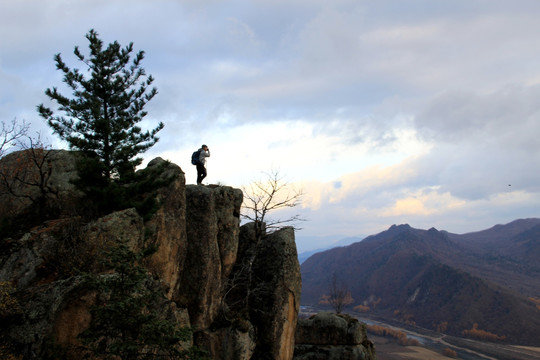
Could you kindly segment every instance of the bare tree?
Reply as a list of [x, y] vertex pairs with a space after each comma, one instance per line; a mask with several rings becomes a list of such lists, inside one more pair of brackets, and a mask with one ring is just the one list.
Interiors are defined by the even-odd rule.
[[237, 263], [224, 287], [224, 295], [222, 299], [223, 312], [226, 318], [231, 310], [245, 308], [249, 299], [254, 292], [265, 291], [260, 285], [259, 279], [254, 279], [252, 269], [256, 254], [256, 245], [268, 233], [277, 230], [285, 226], [292, 226], [297, 230], [296, 223], [304, 220], [298, 214], [283, 218], [268, 217], [269, 213], [273, 215], [277, 210], [296, 207], [301, 203], [302, 191], [294, 188], [284, 180], [279, 171], [272, 170], [265, 174], [265, 180], [254, 181], [249, 185], [242, 188], [244, 195], [244, 202], [242, 206], [242, 218], [253, 223], [254, 231], [254, 244], [246, 249]]
[[354, 301], [348, 288], [343, 284], [338, 284], [337, 275], [334, 273], [332, 278], [332, 282], [329, 289], [330, 295], [323, 295], [319, 302], [321, 304], [330, 305], [333, 307], [337, 314], [341, 313], [345, 306], [352, 304]]
[[26, 136], [30, 125], [23, 121], [20, 124], [15, 117], [10, 123], [6, 123], [2, 120], [0, 131], [0, 159], [4, 156], [9, 148], [16, 146], [17, 142], [22, 138]]
[[[51, 185], [50, 179], [53, 171], [52, 162], [57, 151], [49, 149], [43, 142], [39, 133], [34, 137], [27, 134], [28, 127], [26, 123], [19, 124], [15, 120], [7, 126], [3, 123], [0, 140], [5, 156], [4, 166], [0, 167], [0, 195], [6, 195], [12, 198], [29, 201], [32, 206], [32, 212], [42, 219], [49, 212], [46, 208], [47, 200], [52, 196], [56, 198], [58, 194], [58, 189]], [[11, 148], [18, 150], [7, 155], [4, 150]]]
[[303, 194], [302, 190], [295, 189], [288, 183], [284, 179], [278, 170], [273, 169], [269, 172], [265, 173], [267, 179], [252, 182], [251, 184], [242, 188], [244, 195], [244, 199], [242, 217], [255, 223], [255, 227], [257, 240], [261, 239], [267, 230], [274, 231], [287, 225], [292, 226], [298, 230], [295, 223], [305, 220], [298, 214], [285, 218], [269, 218], [267, 215], [281, 209], [292, 208], [300, 205]]
[[10, 168], [6, 171], [0, 171], [0, 176], [4, 189], [14, 196], [28, 199], [38, 206], [38, 211], [43, 211], [45, 200], [49, 195], [57, 195], [58, 191], [55, 187], [51, 186], [49, 180], [52, 174], [52, 161], [57, 151], [49, 149], [44, 145], [39, 134], [34, 138], [26, 136], [27, 144], [19, 140], [17, 146], [22, 150], [17, 156], [15, 167]]

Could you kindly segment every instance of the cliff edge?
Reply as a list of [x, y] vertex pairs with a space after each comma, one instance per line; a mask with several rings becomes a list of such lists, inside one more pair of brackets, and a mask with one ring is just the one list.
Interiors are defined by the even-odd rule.
[[[0, 312], [2, 349], [23, 358], [42, 359], [61, 352], [66, 359], [81, 358], [81, 353], [76, 352], [80, 334], [87, 329], [92, 319], [92, 307], [101, 294], [86, 287], [83, 272], [111, 276], [111, 269], [99, 261], [101, 255], [118, 244], [127, 244], [133, 250], [141, 249], [150, 244], [157, 250], [143, 262], [148, 272], [148, 283], [160, 285], [163, 297], [159, 311], [182, 326], [192, 329], [192, 334], [183, 347], [195, 346], [205, 350], [211, 359], [292, 359], [301, 287], [300, 270], [292, 228], [285, 228], [256, 241], [251, 223], [240, 227], [240, 211], [243, 195], [241, 190], [225, 186], [202, 186], [186, 185], [184, 174], [180, 168], [159, 158], [152, 160], [142, 172], [160, 168], [159, 176], [173, 179], [155, 193], [158, 207], [149, 218], [143, 217], [133, 208], [123, 209], [87, 222], [76, 210], [84, 207], [81, 196], [68, 180], [74, 178], [75, 154], [59, 150], [48, 165], [52, 190], [42, 199], [41, 209], [47, 209], [48, 215], [38, 221], [32, 210], [36, 203], [20, 194], [37, 191], [19, 186], [15, 195], [0, 186], [0, 217], [9, 230], [1, 234], [0, 276], [2, 308]], [[0, 159], [4, 174], [17, 162], [15, 153]]]

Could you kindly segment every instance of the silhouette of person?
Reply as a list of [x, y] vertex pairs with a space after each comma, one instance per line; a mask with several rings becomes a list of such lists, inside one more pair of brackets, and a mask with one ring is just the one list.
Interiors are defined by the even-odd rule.
[[203, 178], [204, 179], [207, 175], [207, 171], [205, 166], [207, 157], [210, 157], [210, 152], [208, 146], [203, 144], [199, 150], [200, 152], [199, 157], [199, 161], [196, 165], [197, 171], [197, 183], [198, 185], [202, 185]]

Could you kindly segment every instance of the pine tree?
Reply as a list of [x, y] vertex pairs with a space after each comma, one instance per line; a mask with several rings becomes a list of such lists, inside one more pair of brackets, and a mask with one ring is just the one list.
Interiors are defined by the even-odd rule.
[[144, 51], [139, 51], [132, 60], [133, 42], [124, 48], [116, 41], [104, 48], [103, 41], [98, 38], [97, 32], [91, 29], [86, 36], [89, 42], [90, 55], [86, 58], [76, 45], [74, 53], [78, 60], [84, 64], [85, 70], [70, 69], [62, 59], [60, 54], [55, 55], [56, 68], [64, 73], [63, 81], [73, 92], [72, 97], [63, 96], [56, 87], [47, 89], [45, 93], [50, 99], [58, 104], [58, 109], [64, 115], [57, 115], [49, 108], [42, 104], [38, 106], [38, 111], [55, 133], [68, 142], [70, 148], [97, 156], [97, 160], [91, 167], [99, 171], [105, 182], [121, 179], [132, 174], [136, 166], [143, 161], [137, 156], [152, 147], [160, 139], [155, 135], [165, 126], [161, 122], [152, 131], [143, 131], [138, 125], [147, 114], [143, 107], [158, 93], [155, 87], [150, 88], [154, 78], [147, 75], [141, 65], [144, 55]]

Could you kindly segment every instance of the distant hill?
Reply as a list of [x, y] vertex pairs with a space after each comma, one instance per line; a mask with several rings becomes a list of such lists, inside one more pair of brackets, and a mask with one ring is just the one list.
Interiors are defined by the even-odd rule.
[[304, 252], [298, 254], [298, 259], [300, 264], [301, 264], [310, 257], [315, 254], [324, 251], [328, 249], [315, 249], [317, 250], [313, 250]]
[[314, 250], [302, 252], [298, 254], [298, 258], [300, 263], [301, 264], [307, 259], [311, 256], [319, 252], [321, 252], [336, 247], [349, 245], [353, 243], [361, 241], [364, 238], [360, 237], [347, 237], [337, 241], [333, 242], [331, 245], [323, 248], [319, 248]]
[[460, 235], [434, 229], [425, 230], [415, 229], [407, 225], [395, 225], [383, 232], [348, 246], [332, 249], [313, 255], [302, 264], [302, 305], [317, 304], [322, 294], [328, 294], [333, 275], [350, 290], [355, 302], [351, 306], [363, 305], [378, 315], [460, 336], [467, 330], [476, 335], [514, 343], [538, 345], [540, 341], [540, 312], [534, 299], [540, 299], [540, 219], [521, 219], [505, 225], [499, 225], [487, 230]]
[[530, 219], [520, 219], [505, 225], [497, 225], [487, 230], [459, 235], [448, 233], [449, 239], [459, 245], [462, 250], [459, 256], [452, 260], [454, 264], [471, 273], [496, 283], [503, 287], [508, 288], [525, 296], [530, 297], [540, 298], [540, 219], [532, 218]]

